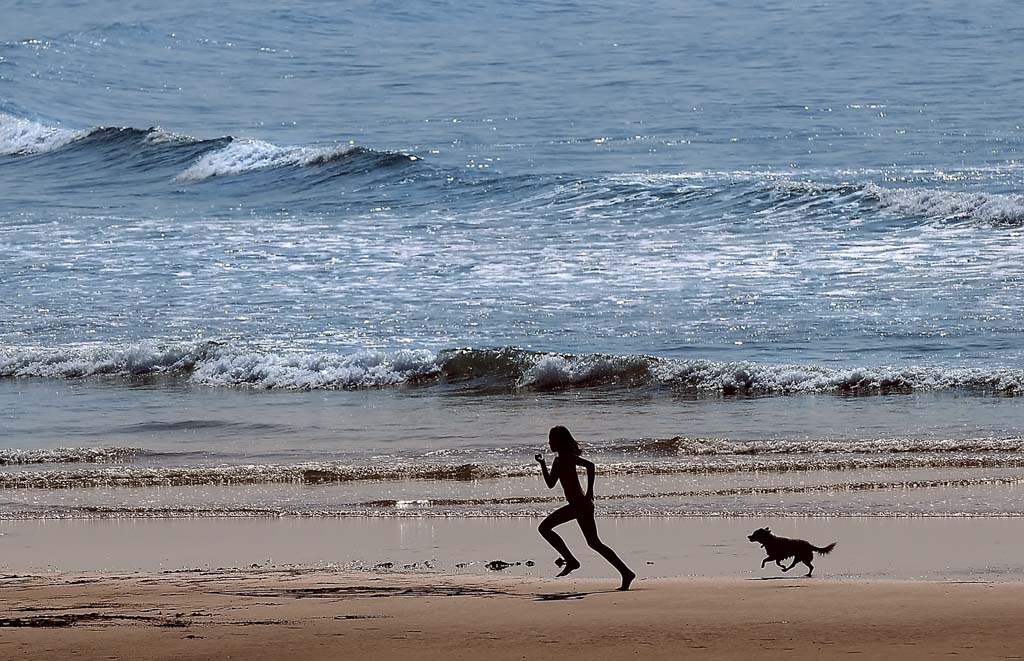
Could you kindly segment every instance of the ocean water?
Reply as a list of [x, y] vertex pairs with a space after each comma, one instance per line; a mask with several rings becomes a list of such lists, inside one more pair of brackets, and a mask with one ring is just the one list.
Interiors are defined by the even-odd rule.
[[1024, 12], [1013, 2], [652, 2], [636, 8], [603, 2], [255, 3], [48, 3], [10, 2], [0, 26], [0, 518], [247, 516], [535, 516], [557, 505], [531, 461], [552, 424], [568, 424], [599, 465], [598, 504], [607, 515], [1017, 515], [1024, 470], [1024, 117]]

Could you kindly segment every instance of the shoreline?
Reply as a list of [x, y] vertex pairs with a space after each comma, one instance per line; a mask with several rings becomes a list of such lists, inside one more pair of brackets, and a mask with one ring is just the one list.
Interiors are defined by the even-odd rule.
[[147, 573], [132, 575], [62, 574], [47, 576], [3, 576], [0, 581], [0, 651], [6, 659], [100, 658], [165, 659], [277, 659], [285, 655], [306, 659], [364, 658], [382, 659], [535, 658], [587, 659], [633, 657], [672, 659], [688, 656], [709, 659], [815, 659], [850, 654], [869, 659], [927, 659], [961, 654], [973, 659], [1019, 658], [1024, 645], [1024, 584], [878, 580], [860, 581], [821, 579], [746, 580], [731, 578], [642, 579], [628, 592], [617, 592], [609, 580], [519, 578], [410, 574], [377, 575], [317, 570], [233, 571]]

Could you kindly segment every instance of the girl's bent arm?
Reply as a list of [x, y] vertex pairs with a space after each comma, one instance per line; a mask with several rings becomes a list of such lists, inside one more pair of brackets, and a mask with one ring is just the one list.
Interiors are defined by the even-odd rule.
[[586, 498], [589, 500], [593, 500], [593, 488], [595, 480], [595, 464], [585, 459], [577, 457], [576, 464], [585, 467], [587, 474], [587, 483]]

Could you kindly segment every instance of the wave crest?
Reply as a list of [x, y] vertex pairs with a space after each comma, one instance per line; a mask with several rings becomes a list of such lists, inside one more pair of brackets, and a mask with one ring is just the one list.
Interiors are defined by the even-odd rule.
[[379, 165], [387, 165], [395, 162], [419, 160], [419, 157], [407, 154], [378, 152], [352, 145], [312, 146], [300, 146], [282, 147], [258, 139], [232, 139], [230, 143], [220, 149], [204, 154], [196, 162], [175, 178], [178, 183], [194, 182], [220, 176], [237, 175], [262, 170], [289, 167], [308, 167], [321, 166], [358, 157], [368, 157], [372, 160], [380, 161]]
[[283, 148], [261, 140], [251, 139], [236, 139], [223, 148], [204, 155], [194, 164], [176, 177], [176, 181], [183, 182], [197, 181], [217, 176], [234, 175], [255, 170], [268, 169], [290, 165], [307, 165], [342, 156], [351, 152], [352, 146], [342, 146], [326, 148], [315, 148], [305, 147]]
[[56, 127], [47, 126], [27, 119], [20, 118], [0, 112], [0, 156], [37, 154], [55, 150], [87, 134], [89, 131], [77, 131]]
[[999, 226], [1018, 226], [1024, 224], [1024, 196], [986, 193], [973, 193], [928, 189], [889, 189], [870, 182], [864, 188], [865, 194], [887, 209], [905, 214], [951, 221], [973, 221]]

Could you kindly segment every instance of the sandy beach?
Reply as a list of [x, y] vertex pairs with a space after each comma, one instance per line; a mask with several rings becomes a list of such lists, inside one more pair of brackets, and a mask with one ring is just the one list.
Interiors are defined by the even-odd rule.
[[436, 575], [375, 575], [303, 570], [250, 570], [121, 575], [76, 574], [6, 576], [1, 581], [0, 651], [5, 659], [309, 659], [594, 658], [817, 659], [823, 658], [930, 659], [951, 656], [974, 659], [1010, 659], [1024, 656], [1024, 584], [947, 582], [859, 581], [789, 578], [777, 580], [723, 579], [647, 579], [627, 593], [615, 591], [609, 580], [548, 580]]
[[[738, 536], [755, 522], [749, 519], [684, 519], [606, 519], [601, 522], [605, 540], [619, 547], [641, 576], [630, 592], [619, 592], [611, 569], [577, 541], [578, 531], [567, 525], [564, 535], [585, 563], [578, 576], [558, 580], [532, 520], [382, 520], [262, 519], [171, 521], [5, 521], [0, 539], [5, 550], [0, 581], [0, 655], [5, 659], [302, 659], [595, 658], [818, 659], [822, 658], [931, 659], [953, 655], [973, 659], [1024, 658], [1024, 584], [1013, 552], [1019, 543], [1013, 519], [766, 519], [779, 530], [795, 530], [819, 542], [839, 539], [837, 552], [818, 561], [815, 579], [758, 568], [762, 550]], [[501, 571], [489, 571], [486, 560], [501, 557], [513, 565]]]

